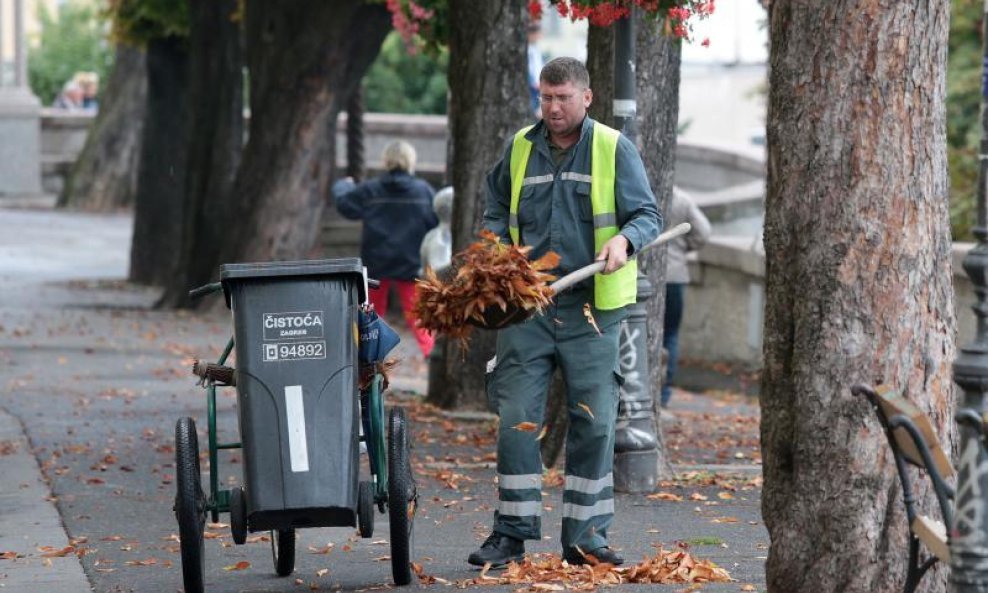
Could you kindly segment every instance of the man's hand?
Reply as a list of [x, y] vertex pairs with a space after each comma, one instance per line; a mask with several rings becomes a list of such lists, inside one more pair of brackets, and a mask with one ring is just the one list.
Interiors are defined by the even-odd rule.
[[609, 274], [623, 267], [627, 262], [628, 257], [627, 253], [629, 245], [627, 238], [621, 234], [617, 234], [606, 242], [602, 247], [596, 259], [598, 261], [607, 261], [603, 274]]

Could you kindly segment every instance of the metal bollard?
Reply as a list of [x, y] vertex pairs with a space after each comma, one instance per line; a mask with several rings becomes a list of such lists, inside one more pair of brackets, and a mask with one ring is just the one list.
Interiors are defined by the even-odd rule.
[[981, 592], [988, 593], [988, 489], [988, 449], [985, 444], [986, 392], [988, 388], [988, 342], [985, 273], [988, 269], [988, 245], [984, 241], [984, 225], [975, 230], [980, 242], [964, 259], [964, 268], [974, 283], [979, 302], [974, 307], [978, 323], [978, 331], [974, 343], [963, 347], [953, 366], [954, 380], [964, 391], [963, 401], [955, 416], [960, 430], [960, 454], [957, 466], [957, 485], [955, 497], [954, 522], [951, 528], [949, 541], [951, 557], [950, 590], [959, 593]]
[[949, 590], [960, 593], [979, 592], [988, 593], [988, 457], [984, 436], [987, 414], [985, 396], [988, 391], [988, 185], [988, 58], [988, 21], [988, 2], [985, 2], [982, 16], [983, 38], [980, 163], [976, 198], [977, 220], [973, 231], [978, 243], [963, 259], [963, 268], [972, 282], [977, 301], [972, 307], [978, 322], [974, 342], [963, 347], [953, 366], [954, 382], [964, 390], [963, 401], [955, 416], [958, 422], [961, 440], [953, 523], [949, 535], [951, 573], [949, 579]]
[[619, 352], [619, 367], [625, 381], [620, 390], [615, 440], [614, 473], [614, 487], [616, 491], [633, 493], [652, 492], [657, 484], [658, 442], [655, 434], [653, 398], [649, 376], [649, 366], [647, 346], [647, 313], [645, 303], [655, 294], [655, 290], [645, 276], [639, 272], [637, 301], [630, 307], [628, 319], [622, 323]]

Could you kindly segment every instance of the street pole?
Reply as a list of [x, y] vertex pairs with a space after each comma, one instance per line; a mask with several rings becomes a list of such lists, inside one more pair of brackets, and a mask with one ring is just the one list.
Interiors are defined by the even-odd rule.
[[[615, 440], [614, 473], [614, 487], [616, 491], [633, 493], [650, 492], [656, 488], [658, 473], [658, 441], [655, 431], [653, 399], [649, 372], [646, 300], [654, 294], [653, 288], [640, 270], [638, 276], [638, 298], [634, 305], [629, 306], [629, 318], [622, 324], [620, 341], [620, 369], [626, 380], [620, 391]], [[633, 9], [631, 14], [615, 22], [615, 57], [613, 110], [615, 127], [634, 143], [638, 137], [635, 129], [636, 113], [636, 59]]]
[[960, 432], [960, 453], [955, 501], [954, 521], [950, 533], [951, 571], [949, 581], [951, 590], [957, 593], [988, 593], [988, 509], [985, 498], [988, 494], [988, 457], [984, 437], [987, 408], [985, 395], [988, 390], [988, 187], [988, 107], [988, 0], [986, 0], [983, 17], [984, 38], [981, 112], [982, 134], [979, 153], [980, 164], [977, 192], [977, 220], [973, 232], [978, 243], [963, 259], [963, 268], [972, 281], [977, 300], [973, 307], [977, 322], [974, 342], [962, 347], [953, 367], [954, 380], [964, 391], [963, 400], [956, 416]]

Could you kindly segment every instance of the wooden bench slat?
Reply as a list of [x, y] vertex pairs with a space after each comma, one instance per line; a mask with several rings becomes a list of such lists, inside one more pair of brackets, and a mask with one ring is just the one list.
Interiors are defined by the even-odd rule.
[[[937, 435], [928, 417], [923, 411], [907, 400], [898, 392], [885, 387], [881, 387], [876, 390], [879, 397], [879, 402], [887, 419], [900, 414], [909, 418], [920, 431], [929, 449], [936, 468], [944, 479], [954, 475], [954, 470], [948, 457], [941, 446]], [[920, 467], [924, 467], [924, 462], [911, 436], [905, 429], [901, 427], [893, 431], [897, 446], [904, 457], [911, 463]]]
[[947, 538], [946, 526], [941, 522], [926, 516], [919, 515], [915, 518], [912, 524], [911, 529], [918, 539], [940, 560], [946, 563], [950, 562], [950, 553]]

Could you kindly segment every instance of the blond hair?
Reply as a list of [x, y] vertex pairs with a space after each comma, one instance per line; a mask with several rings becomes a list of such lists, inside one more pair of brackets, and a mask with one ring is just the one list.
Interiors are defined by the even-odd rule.
[[384, 149], [382, 155], [382, 160], [386, 171], [401, 170], [410, 173], [414, 173], [417, 155], [413, 146], [405, 141], [399, 140], [389, 143]]

